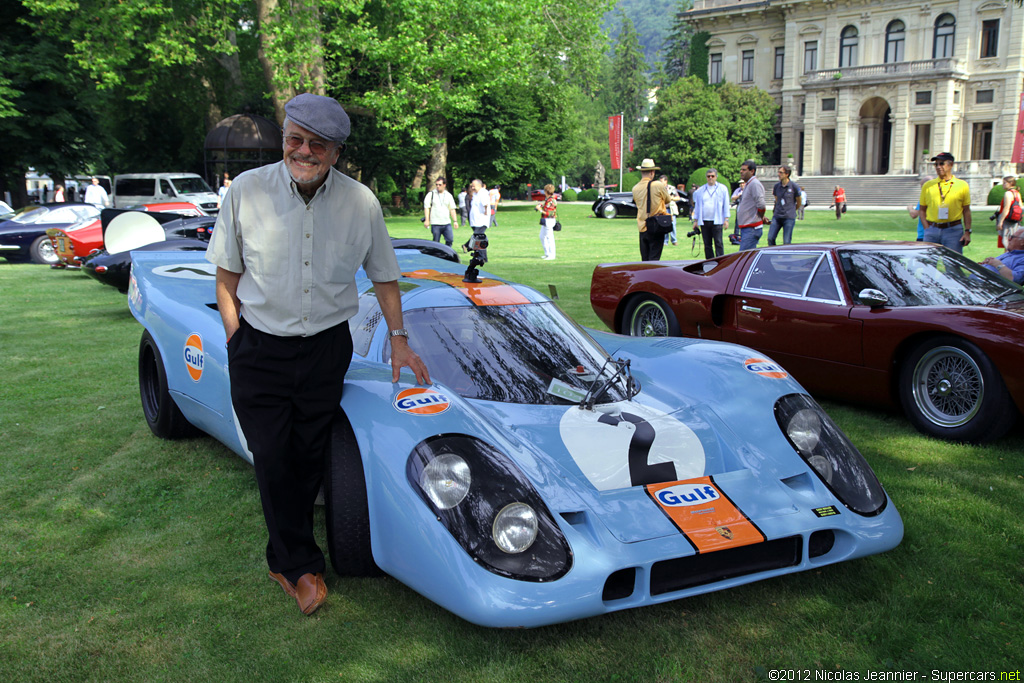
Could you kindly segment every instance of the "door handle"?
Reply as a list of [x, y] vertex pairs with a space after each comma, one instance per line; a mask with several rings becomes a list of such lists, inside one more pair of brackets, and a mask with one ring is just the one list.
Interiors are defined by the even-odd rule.
[[752, 313], [758, 314], [762, 311], [760, 308], [746, 305], [741, 305], [742, 310]]

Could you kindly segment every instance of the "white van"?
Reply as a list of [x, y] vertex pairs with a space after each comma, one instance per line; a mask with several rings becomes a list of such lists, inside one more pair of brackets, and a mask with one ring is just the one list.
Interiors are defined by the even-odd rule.
[[192, 202], [210, 214], [216, 214], [218, 210], [218, 198], [203, 178], [193, 173], [138, 173], [117, 175], [114, 178], [113, 204], [115, 208], [128, 208], [136, 205], [178, 201]]

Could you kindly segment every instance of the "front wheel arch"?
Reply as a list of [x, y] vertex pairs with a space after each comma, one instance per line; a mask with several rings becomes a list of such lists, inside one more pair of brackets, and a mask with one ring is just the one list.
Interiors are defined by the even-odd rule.
[[918, 340], [900, 360], [897, 370], [897, 394], [906, 417], [918, 431], [942, 439], [975, 443], [997, 440], [1012, 427], [1019, 414], [995, 365], [981, 349], [971, 341], [952, 335], [937, 335]]
[[199, 435], [200, 431], [188, 422], [169, 393], [166, 371], [161, 353], [149, 331], [145, 329], [140, 341], [138, 364], [138, 371], [140, 398], [144, 416], [153, 434], [163, 439], [176, 439]]

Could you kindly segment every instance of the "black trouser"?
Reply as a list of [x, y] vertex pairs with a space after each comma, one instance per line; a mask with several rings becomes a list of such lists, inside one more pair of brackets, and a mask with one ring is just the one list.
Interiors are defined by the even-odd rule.
[[717, 257], [724, 256], [723, 231], [723, 225], [716, 224], [712, 221], [703, 221], [701, 228], [701, 234], [703, 241], [706, 260]]
[[654, 237], [650, 228], [643, 232], [639, 233], [641, 261], [659, 261], [663, 250], [665, 235]]
[[256, 330], [244, 320], [228, 344], [229, 369], [232, 401], [237, 418], [253, 458], [269, 538], [266, 553], [269, 570], [282, 574], [294, 583], [304, 574], [325, 571], [325, 559], [313, 536], [314, 505], [322, 483], [325, 460], [330, 448], [332, 423], [340, 406], [344, 377], [351, 360], [352, 342], [347, 321], [310, 337], [280, 337]]

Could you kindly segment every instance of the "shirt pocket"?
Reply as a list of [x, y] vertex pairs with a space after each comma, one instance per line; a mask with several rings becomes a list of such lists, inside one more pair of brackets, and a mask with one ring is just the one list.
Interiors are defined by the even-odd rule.
[[364, 261], [367, 252], [365, 244], [331, 241], [324, 252], [325, 262], [323, 269], [327, 282], [338, 284], [349, 284], [353, 282], [356, 273]]

